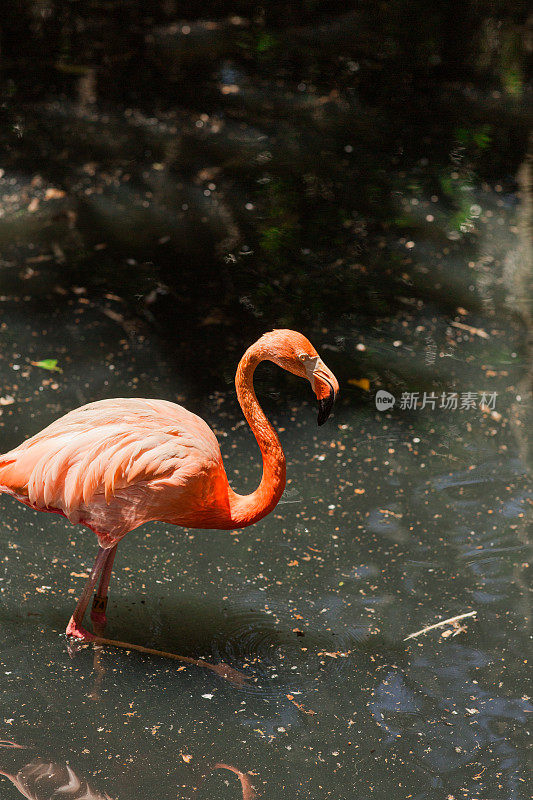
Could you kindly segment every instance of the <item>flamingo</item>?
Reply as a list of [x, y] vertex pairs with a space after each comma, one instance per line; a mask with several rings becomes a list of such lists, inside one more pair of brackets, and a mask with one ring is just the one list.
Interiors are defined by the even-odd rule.
[[263, 469], [260, 485], [249, 495], [239, 495], [229, 485], [217, 439], [208, 425], [198, 416], [170, 401], [155, 399], [120, 398], [95, 401], [71, 411], [0, 458], [0, 490], [35, 510], [57, 513], [94, 531], [100, 544], [92, 570], [67, 627], [66, 635], [86, 642], [99, 640], [82, 626], [91, 595], [99, 579], [90, 614], [94, 627], [105, 627], [108, 588], [118, 543], [126, 534], [146, 522], [157, 521], [189, 528], [216, 529], [244, 528], [257, 522], [273, 510], [283, 493], [286, 480], [286, 460], [278, 436], [259, 405], [253, 387], [253, 373], [260, 362], [267, 360], [310, 382], [318, 399], [318, 425], [322, 425], [328, 418], [340, 385], [306, 337], [294, 330], [274, 330], [264, 334], [246, 350], [238, 366], [235, 380], [238, 402], [261, 450]]

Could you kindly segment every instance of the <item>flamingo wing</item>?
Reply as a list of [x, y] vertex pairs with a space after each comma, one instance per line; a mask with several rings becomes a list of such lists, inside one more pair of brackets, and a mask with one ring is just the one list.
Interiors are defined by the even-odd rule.
[[[148, 492], [149, 488], [173, 487], [175, 492], [223, 470], [218, 442], [212, 431], [202, 419], [176, 404], [161, 400], [117, 399], [100, 401], [83, 406], [67, 414], [21, 445], [0, 458], [0, 486], [36, 509], [60, 510], [72, 522], [97, 523], [101, 530], [108, 532], [117, 524], [117, 513], [128, 530], [151, 519], [164, 517], [147, 508], [157, 495], [157, 491]], [[106, 523], [106, 511], [113, 525]]]

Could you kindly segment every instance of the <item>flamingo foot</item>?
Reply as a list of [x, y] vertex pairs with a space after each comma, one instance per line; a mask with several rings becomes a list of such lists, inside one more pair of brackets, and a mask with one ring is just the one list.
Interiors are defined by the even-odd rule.
[[83, 641], [94, 641], [96, 637], [85, 629], [75, 621], [74, 617], [71, 617], [68, 625], [66, 631], [66, 636], [71, 637]]

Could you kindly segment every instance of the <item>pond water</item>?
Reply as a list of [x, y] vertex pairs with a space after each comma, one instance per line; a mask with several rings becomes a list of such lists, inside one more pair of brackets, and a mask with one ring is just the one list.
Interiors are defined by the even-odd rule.
[[[215, 665], [223, 662], [247, 677], [241, 685], [199, 665], [107, 646], [69, 647], [63, 633], [97, 549], [93, 533], [0, 496], [0, 626], [1, 630], [0, 795], [46, 798], [65, 780], [82, 796], [125, 799], [253, 796], [303, 800], [382, 798], [520, 800], [527, 797], [529, 599], [528, 595], [531, 395], [526, 344], [530, 315], [531, 178], [527, 160], [527, 88], [520, 84], [520, 20], [468, 17], [467, 31], [453, 33], [453, 19], [434, 17], [416, 39], [399, 16], [378, 19], [388, 33], [374, 34], [372, 8], [288, 11], [219, 4], [187, 18], [177, 3], [160, 3], [150, 18], [132, 2], [123, 21], [116, 3], [90, 5], [34, 2], [18, 20], [3, 18], [4, 151], [0, 179], [0, 451], [6, 451], [75, 406], [104, 397], [139, 396], [171, 399], [202, 415], [218, 435], [230, 483], [241, 493], [251, 492], [261, 479], [258, 449], [238, 407], [232, 383], [239, 357], [262, 330], [290, 325], [306, 333], [341, 381], [341, 393], [329, 423], [318, 429], [313, 399], [296, 379], [264, 364], [256, 375], [257, 395], [280, 434], [289, 467], [286, 493], [273, 513], [246, 531], [188, 531], [149, 523], [120, 543], [110, 590], [106, 636]], [[426, 626], [470, 612], [476, 614], [408, 639]], [[377, 409], [376, 392], [393, 394], [394, 406]], [[251, 774], [246, 779], [218, 767], [219, 763]], [[55, 358], [61, 373], [37, 365]]]

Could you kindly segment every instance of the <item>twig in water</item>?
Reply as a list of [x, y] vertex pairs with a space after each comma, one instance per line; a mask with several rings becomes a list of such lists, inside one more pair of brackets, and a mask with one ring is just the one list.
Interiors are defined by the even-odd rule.
[[404, 641], [414, 638], [420, 635], [429, 631], [466, 618], [469, 617], [475, 616], [477, 612], [476, 611], [472, 611], [467, 613], [443, 620], [439, 622], [426, 627], [411, 634], [404, 639]]

